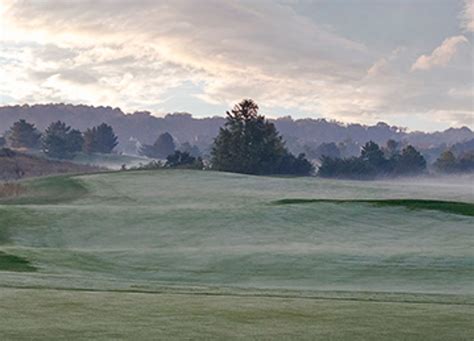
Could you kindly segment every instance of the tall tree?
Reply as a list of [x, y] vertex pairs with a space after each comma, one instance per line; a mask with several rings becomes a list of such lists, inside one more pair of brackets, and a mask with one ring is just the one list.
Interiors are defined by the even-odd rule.
[[35, 148], [39, 147], [41, 134], [35, 127], [34, 124], [29, 123], [24, 120], [25, 119], [21, 119], [14, 123], [7, 134], [7, 138], [10, 146], [14, 148]]
[[117, 141], [118, 139], [113, 130], [113, 128], [105, 123], [100, 124], [99, 126], [87, 129], [84, 133], [84, 141], [83, 148], [84, 152], [89, 153], [100, 153], [107, 154], [112, 152], [115, 147], [118, 143]]
[[401, 175], [415, 175], [423, 173], [426, 169], [426, 161], [422, 154], [416, 150], [413, 146], [409, 145], [403, 149], [399, 157], [395, 167], [395, 173]]
[[451, 150], [445, 150], [439, 157], [435, 162], [434, 165], [437, 170], [443, 172], [448, 173], [456, 171], [457, 166], [457, 162], [456, 158], [454, 154]]
[[82, 134], [77, 130], [73, 130], [62, 121], [58, 121], [50, 124], [46, 130], [43, 137], [42, 146], [43, 151], [49, 156], [54, 158], [65, 159], [73, 158], [75, 154], [82, 149], [83, 141]]
[[[291, 160], [293, 166], [298, 165], [299, 168], [302, 162], [307, 162], [303, 154], [296, 163], [295, 158], [286, 149], [282, 138], [279, 134], [274, 125], [265, 119], [263, 115], [258, 114], [258, 106], [253, 100], [247, 99], [234, 106], [233, 110], [228, 112], [225, 126], [221, 128], [219, 133], [215, 140], [211, 153], [211, 161], [213, 169], [225, 171], [249, 174], [293, 174], [297, 173], [294, 167], [290, 167], [285, 161]], [[312, 171], [312, 165], [310, 170], [305, 173], [308, 174]]]
[[368, 162], [369, 165], [374, 168], [375, 172], [389, 172], [387, 159], [385, 159], [383, 151], [380, 148], [375, 142], [369, 140], [363, 147], [361, 153], [361, 159]]
[[176, 147], [172, 136], [167, 131], [159, 136], [153, 145], [143, 145], [139, 153], [145, 156], [152, 158], [164, 159], [168, 156], [174, 153]]

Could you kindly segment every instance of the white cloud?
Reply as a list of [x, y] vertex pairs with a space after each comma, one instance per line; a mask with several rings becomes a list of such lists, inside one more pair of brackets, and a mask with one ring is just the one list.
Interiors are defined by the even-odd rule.
[[465, 0], [464, 2], [464, 6], [463, 10], [460, 15], [461, 21], [461, 27], [467, 32], [474, 32], [474, 1], [472, 0]]
[[447, 65], [457, 52], [460, 44], [461, 45], [469, 42], [466, 37], [462, 35], [458, 36], [455, 36], [445, 39], [442, 44], [433, 51], [431, 55], [423, 55], [418, 58], [411, 68], [412, 71], [417, 70], [428, 70], [436, 66], [443, 66]]
[[[450, 79], [427, 87], [418, 72], [409, 72], [413, 59], [407, 48], [398, 48], [390, 52], [373, 51], [362, 43], [343, 36], [334, 28], [322, 25], [294, 11], [294, 1], [207, 0], [198, 2], [182, 0], [166, 1], [104, 1], [3, 1], [2, 26], [0, 33], [0, 78], [0, 94], [20, 102], [29, 101], [43, 102], [58, 101], [119, 106], [127, 111], [156, 108], [170, 96], [170, 91], [188, 82], [198, 85], [202, 92], [190, 95], [211, 104], [230, 105], [245, 97], [252, 97], [263, 107], [275, 107], [308, 112], [340, 119], [368, 123], [409, 112], [415, 115], [436, 115], [452, 108], [460, 112], [472, 110], [465, 106], [466, 96], [447, 96], [449, 89], [461, 87]], [[448, 63], [459, 47], [467, 41], [464, 35], [448, 39], [430, 55], [420, 57], [411, 69], [418, 70]], [[436, 110], [435, 105], [443, 106], [444, 111]], [[430, 99], [442, 98], [444, 103]]]

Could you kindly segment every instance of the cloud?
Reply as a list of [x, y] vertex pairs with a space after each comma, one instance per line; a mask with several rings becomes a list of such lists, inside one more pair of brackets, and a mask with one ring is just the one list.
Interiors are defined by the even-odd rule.
[[461, 27], [467, 32], [474, 32], [474, 1], [472, 0], [465, 0], [464, 3], [464, 7], [460, 15], [461, 23]]
[[[62, 101], [119, 106], [128, 111], [159, 108], [172, 95], [172, 91], [190, 83], [197, 89], [191, 96], [214, 106], [231, 105], [242, 98], [252, 97], [264, 108], [278, 108], [368, 123], [409, 112], [415, 115], [437, 115], [434, 105], [442, 105], [444, 110], [455, 109], [459, 112], [468, 112], [470, 108], [465, 106], [466, 96], [447, 96], [448, 90], [462, 88], [467, 74], [466, 66], [428, 87], [419, 72], [410, 72], [414, 52], [405, 47], [390, 46], [385, 52], [371, 47], [351, 36], [346, 36], [334, 26], [325, 25], [296, 9], [298, 1], [203, 0], [198, 3], [184, 0], [100, 1], [45, 1], [3, 1], [0, 37], [0, 79], [0, 95], [4, 98], [13, 98], [18, 102]], [[412, 70], [423, 70], [449, 62], [466, 38], [459, 36], [448, 39], [429, 56], [421, 56], [413, 66]], [[433, 101], [433, 97], [444, 99], [444, 103]]]
[[419, 70], [428, 70], [436, 66], [446, 66], [453, 57], [454, 57], [458, 50], [459, 46], [469, 42], [465, 36], [461, 35], [459, 36], [455, 36], [445, 39], [442, 44], [433, 51], [431, 55], [423, 55], [418, 58], [411, 68], [412, 71]]

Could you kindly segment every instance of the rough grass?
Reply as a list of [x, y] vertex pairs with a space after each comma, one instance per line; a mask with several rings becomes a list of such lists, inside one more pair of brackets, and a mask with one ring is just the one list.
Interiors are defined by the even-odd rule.
[[384, 207], [399, 206], [405, 207], [412, 210], [426, 209], [427, 210], [434, 210], [449, 213], [470, 216], [474, 216], [474, 203], [460, 202], [449, 201], [431, 200], [405, 199], [368, 200], [352, 199], [299, 199], [297, 198], [293, 199], [283, 199], [273, 202], [274, 204], [281, 205], [301, 204], [318, 203], [334, 203], [339, 204], [362, 203], [367, 203], [376, 206]]
[[0, 271], [4, 271], [25, 272], [32, 272], [36, 271], [36, 268], [30, 264], [28, 260], [18, 256], [13, 255], [0, 251]]
[[37, 204], [50, 204], [68, 202], [79, 198], [83, 196], [87, 193], [87, 189], [81, 180], [75, 177], [63, 175], [64, 176], [57, 176], [47, 177], [30, 180], [26, 180], [20, 183], [15, 183], [15, 188], [18, 188], [14, 195], [0, 197], [0, 204], [12, 204], [16, 205]]
[[9, 182], [5, 183], [0, 183], [0, 198], [11, 197], [16, 197], [26, 192], [26, 190], [21, 184], [17, 183], [14, 183]]
[[32, 177], [46, 176], [55, 174], [76, 173], [98, 172], [101, 169], [87, 165], [82, 165], [66, 161], [51, 160], [36, 156], [14, 151], [6, 150], [9, 152], [0, 153], [0, 181], [6, 181], [15, 180]]

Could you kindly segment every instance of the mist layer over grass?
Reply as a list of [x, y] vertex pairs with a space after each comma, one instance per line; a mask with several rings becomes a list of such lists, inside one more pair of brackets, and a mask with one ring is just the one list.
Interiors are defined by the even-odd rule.
[[[443, 182], [428, 179], [367, 182], [322, 180], [314, 178], [273, 178], [209, 172], [158, 170], [35, 179], [21, 183], [27, 190], [25, 195], [0, 203], [0, 251], [26, 261], [37, 271], [25, 272], [1, 270], [0, 287], [29, 288], [34, 290], [17, 292], [18, 298], [42, 306], [44, 289], [65, 289], [71, 294], [54, 296], [59, 306], [64, 305], [64, 317], [70, 311], [71, 327], [64, 335], [86, 328], [88, 318], [74, 320], [74, 309], [67, 303], [73, 300], [96, 312], [98, 318], [107, 312], [91, 302], [90, 297], [96, 297], [97, 301], [111, 299], [110, 310], [118, 309], [113, 321], [123, 321], [125, 314], [132, 320], [139, 317], [150, 330], [154, 330], [140, 305], [142, 301], [133, 293], [146, 292], [164, 295], [191, 295], [165, 303], [155, 296], [157, 306], [143, 308], [158, 319], [160, 313], [184, 317], [162, 323], [172, 329], [179, 321], [197, 335], [225, 336], [229, 327], [242, 328], [242, 335], [257, 336], [260, 326], [270, 334], [273, 328], [284, 334], [283, 329], [276, 328], [274, 322], [288, 320], [289, 337], [301, 336], [298, 331], [318, 319], [328, 333], [322, 336], [348, 337], [360, 321], [344, 329], [340, 322], [356, 314], [368, 318], [367, 326], [380, 331], [381, 317], [399, 316], [393, 326], [411, 322], [408, 337], [419, 335], [420, 327], [431, 332], [425, 336], [445, 335], [450, 328], [457, 328], [460, 336], [470, 334], [468, 326], [461, 321], [466, 312], [472, 313], [474, 298], [474, 256], [473, 217], [438, 210], [422, 209], [409, 210], [403, 205], [374, 205], [364, 202], [396, 199], [448, 201], [474, 203], [472, 189], [464, 183], [449, 179]], [[282, 198], [325, 199], [311, 204], [278, 205], [270, 204]], [[191, 301], [209, 310], [193, 320], [194, 312], [181, 310]], [[303, 300], [294, 310], [274, 299]], [[238, 297], [250, 295], [251, 299], [241, 301], [242, 311], [230, 312]], [[199, 327], [201, 322], [214, 320], [218, 317], [215, 329], [206, 331]], [[11, 319], [9, 335], [25, 335], [18, 332], [19, 320]], [[381, 304], [398, 303], [378, 310], [364, 304], [375, 300]], [[219, 295], [221, 311], [203, 297]], [[433, 330], [427, 316], [447, 321]], [[111, 338], [114, 322], [98, 328]], [[22, 315], [13, 299], [2, 305]], [[30, 332], [39, 328], [34, 315], [29, 315]], [[253, 316], [256, 328], [245, 329], [247, 316]], [[123, 316], [120, 296], [131, 302]], [[343, 308], [330, 302], [357, 302]], [[320, 308], [326, 313], [318, 317], [309, 311]], [[311, 304], [315, 300], [329, 300], [320, 306]], [[175, 304], [175, 311], [161, 308], [169, 304]], [[421, 304], [410, 312], [406, 304]], [[268, 305], [268, 310], [258, 310], [259, 304]], [[119, 335], [129, 335], [124, 326]], [[308, 335], [319, 335], [316, 329], [312, 330]], [[193, 301], [195, 294], [203, 299]]]

